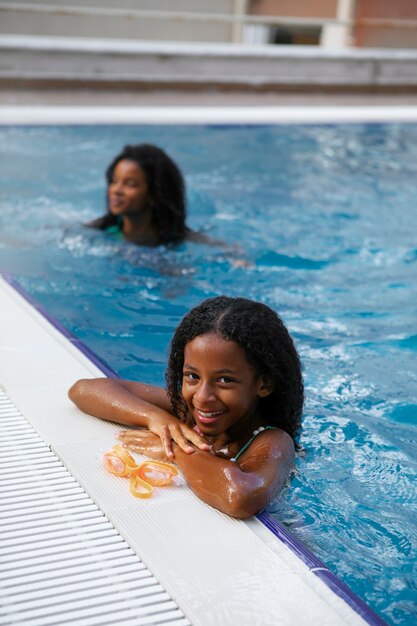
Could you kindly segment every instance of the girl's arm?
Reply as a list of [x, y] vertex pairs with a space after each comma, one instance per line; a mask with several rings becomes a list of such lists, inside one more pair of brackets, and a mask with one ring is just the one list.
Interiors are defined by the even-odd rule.
[[131, 381], [107, 378], [83, 379], [76, 382], [70, 389], [68, 393], [70, 399], [83, 411], [96, 417], [126, 425], [143, 427], [148, 429], [160, 438], [167, 458], [173, 458], [173, 440], [187, 455], [195, 451], [190, 442], [203, 450], [208, 450], [209, 446], [196, 432], [184, 424], [170, 413], [170, 403], [166, 392], [163, 388]]
[[[208, 504], [231, 516], [243, 519], [256, 514], [276, 498], [286, 482], [290, 468], [294, 463], [295, 454], [293, 441], [288, 434], [278, 428], [260, 433], [236, 462], [215, 456], [211, 453], [195, 449], [194, 454], [188, 455], [178, 446], [174, 444], [175, 461], [189, 486], [198, 497]], [[123, 444], [134, 451], [163, 460], [163, 451], [160, 446], [159, 453], [151, 438], [144, 438], [140, 432], [127, 431], [119, 436]]]
[[286, 483], [289, 471], [294, 463], [295, 456], [294, 445], [290, 436], [284, 431], [278, 429], [260, 433], [249, 447], [235, 463], [200, 450], [191, 455], [186, 455], [179, 447], [174, 445], [175, 461], [180, 468], [186, 481], [195, 494], [208, 504], [233, 517], [244, 519], [256, 514], [276, 498]]

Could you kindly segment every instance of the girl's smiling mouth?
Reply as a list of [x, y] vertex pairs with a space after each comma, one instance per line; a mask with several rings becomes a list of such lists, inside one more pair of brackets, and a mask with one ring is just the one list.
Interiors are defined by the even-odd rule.
[[109, 202], [111, 206], [119, 206], [123, 204], [123, 198], [122, 198], [118, 196], [109, 196]]
[[195, 411], [197, 415], [199, 421], [204, 424], [210, 424], [216, 422], [220, 416], [224, 413], [224, 410], [215, 412], [211, 411], [213, 412], [202, 411], [196, 408], [195, 407]]

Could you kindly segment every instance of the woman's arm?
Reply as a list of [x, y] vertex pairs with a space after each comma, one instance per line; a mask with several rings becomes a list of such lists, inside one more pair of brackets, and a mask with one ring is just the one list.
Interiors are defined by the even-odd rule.
[[204, 450], [208, 450], [209, 446], [196, 432], [184, 424], [170, 413], [170, 403], [166, 392], [163, 388], [131, 381], [107, 378], [83, 379], [76, 382], [70, 389], [68, 393], [70, 399], [83, 411], [96, 417], [126, 425], [145, 427], [155, 434], [160, 438], [167, 457], [173, 458], [173, 440], [187, 455], [195, 451], [190, 442]]
[[[288, 434], [278, 428], [259, 434], [249, 447], [236, 462], [215, 456], [211, 453], [197, 450], [191, 455], [185, 454], [181, 448], [174, 444], [175, 461], [189, 486], [199, 498], [208, 504], [231, 516], [239, 518], [247, 518], [257, 513], [274, 500], [285, 484], [295, 456], [293, 441]], [[118, 436], [123, 444], [134, 451], [162, 460], [166, 460], [163, 449], [154, 438], [145, 436], [139, 431], [126, 431]]]

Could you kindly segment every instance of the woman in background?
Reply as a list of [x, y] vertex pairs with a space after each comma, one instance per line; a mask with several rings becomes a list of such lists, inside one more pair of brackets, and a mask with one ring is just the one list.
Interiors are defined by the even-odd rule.
[[174, 161], [159, 147], [149, 144], [127, 145], [109, 166], [106, 172], [107, 186], [107, 214], [90, 222], [88, 226], [109, 232], [117, 233], [126, 239], [139, 245], [156, 246], [163, 244], [178, 244], [185, 240], [207, 242], [205, 237], [191, 230], [186, 224], [185, 185], [183, 175]]

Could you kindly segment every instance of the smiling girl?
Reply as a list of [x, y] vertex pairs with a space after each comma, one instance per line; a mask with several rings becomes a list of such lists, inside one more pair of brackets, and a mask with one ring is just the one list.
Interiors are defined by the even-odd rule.
[[189, 312], [180, 323], [173, 336], [166, 376], [167, 389], [135, 382], [110, 379], [80, 380], [69, 390], [69, 397], [79, 408], [92, 415], [141, 429], [123, 431], [117, 436], [127, 448], [156, 459], [172, 461], [178, 466], [191, 489], [206, 503], [234, 517], [246, 518], [257, 513], [275, 499], [286, 482], [295, 457], [294, 441], [300, 428], [303, 399], [303, 384], [299, 357], [287, 329], [276, 313], [266, 305], [242, 298], [221, 296], [206, 300]]

